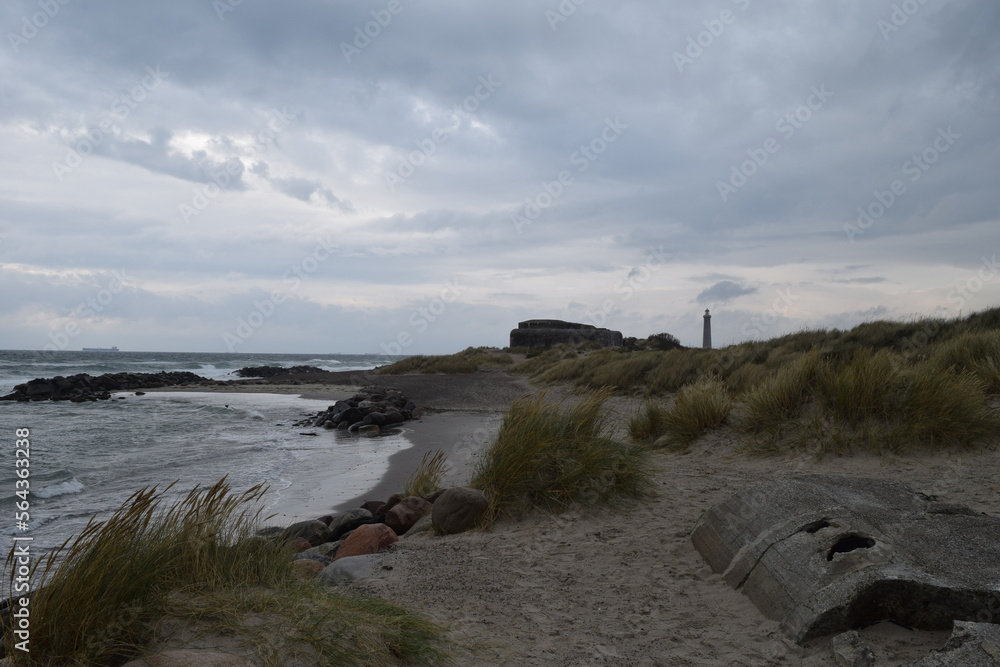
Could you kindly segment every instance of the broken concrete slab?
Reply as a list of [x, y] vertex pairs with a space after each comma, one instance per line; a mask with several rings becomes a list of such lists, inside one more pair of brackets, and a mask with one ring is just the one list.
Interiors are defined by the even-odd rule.
[[953, 634], [943, 648], [918, 661], [911, 663], [905, 667], [1000, 667], [1000, 626], [986, 623], [959, 622], [954, 623]]
[[783, 630], [796, 642], [866, 626], [881, 620], [892, 620], [921, 629], [950, 629], [954, 620], [979, 621], [984, 611], [1000, 607], [1000, 519], [977, 513], [965, 507], [940, 503], [903, 485], [880, 480], [820, 475], [808, 475], [770, 480], [751, 486], [705, 512], [691, 535], [694, 546], [727, 583], [745, 593], [767, 617], [781, 621]]
[[835, 636], [831, 642], [831, 646], [838, 667], [873, 667], [875, 663], [875, 656], [870, 647], [866, 644], [855, 629]]

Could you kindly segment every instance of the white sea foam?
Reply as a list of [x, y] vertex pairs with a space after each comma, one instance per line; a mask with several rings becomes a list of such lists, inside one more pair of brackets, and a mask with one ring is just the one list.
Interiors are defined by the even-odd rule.
[[45, 499], [51, 498], [64, 495], [80, 493], [86, 488], [77, 478], [72, 479], [34, 491], [32, 495]]

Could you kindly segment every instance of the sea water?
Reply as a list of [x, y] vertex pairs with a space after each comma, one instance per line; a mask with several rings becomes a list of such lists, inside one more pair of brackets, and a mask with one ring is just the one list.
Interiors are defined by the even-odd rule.
[[[167, 499], [178, 499], [196, 485], [209, 486], [224, 476], [236, 492], [263, 483], [270, 486], [261, 507], [278, 524], [325, 514], [374, 486], [388, 468], [388, 456], [410, 446], [405, 428], [397, 435], [369, 439], [322, 429], [294, 427], [295, 422], [325, 409], [331, 402], [278, 394], [211, 392], [149, 392], [141, 397], [130, 391], [114, 393], [112, 400], [93, 402], [0, 402], [0, 533], [5, 553], [15, 537], [32, 536], [33, 553], [41, 554], [81, 531], [92, 517], [106, 518], [136, 491], [153, 485], [162, 489], [176, 481]], [[82, 373], [190, 371], [215, 379], [233, 379], [232, 370], [249, 365], [311, 365], [330, 370], [367, 370], [388, 361], [384, 357], [357, 355], [276, 355], [149, 353], [0, 351], [0, 394], [9, 393], [15, 385], [33, 378]], [[16, 429], [30, 430], [28, 517], [25, 526], [18, 526], [17, 466]]]

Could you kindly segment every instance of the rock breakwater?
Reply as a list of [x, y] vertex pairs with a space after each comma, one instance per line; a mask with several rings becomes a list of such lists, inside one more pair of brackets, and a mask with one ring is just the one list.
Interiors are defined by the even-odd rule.
[[37, 378], [16, 386], [10, 394], [0, 397], [0, 401], [43, 401], [47, 400], [81, 402], [88, 401], [107, 400], [111, 398], [111, 392], [194, 384], [199, 385], [211, 385], [226, 384], [206, 378], [190, 372], [170, 372], [162, 371], [158, 373], [110, 373], [94, 377], [88, 374], [79, 374], [65, 377]]
[[382, 430], [422, 416], [423, 410], [394, 388], [378, 387], [365, 387], [350, 399], [338, 401], [314, 417], [310, 417], [295, 424], [296, 427], [312, 427], [330, 430], [337, 429], [367, 435], [377, 435]]
[[327, 373], [328, 372], [316, 366], [302, 366], [284, 367], [268, 366], [244, 367], [234, 371], [235, 375], [245, 378], [267, 378], [285, 375], [294, 374]]

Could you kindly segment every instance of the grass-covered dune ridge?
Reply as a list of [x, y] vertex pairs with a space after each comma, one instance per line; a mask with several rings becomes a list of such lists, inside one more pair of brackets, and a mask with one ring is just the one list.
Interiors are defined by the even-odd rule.
[[489, 359], [490, 367], [504, 366], [512, 373], [521, 374], [542, 385], [568, 385], [584, 392], [612, 386], [618, 394], [645, 396], [648, 402], [632, 418], [627, 429], [636, 443], [684, 448], [707, 431], [727, 425], [736, 429], [750, 449], [765, 452], [794, 448], [816, 452], [897, 451], [919, 448], [965, 447], [995, 444], [1000, 436], [1000, 413], [996, 410], [1000, 385], [1000, 307], [960, 318], [868, 322], [848, 330], [801, 331], [767, 340], [747, 342], [720, 349], [627, 350], [561, 345], [542, 351], [531, 351], [520, 362], [501, 352], [474, 347], [451, 357], [420, 358], [424, 367], [445, 367], [454, 359]]
[[437, 373], [450, 374], [471, 373], [483, 368], [507, 367], [513, 363], [513, 358], [506, 354], [498, 354], [487, 348], [476, 348], [470, 347], [463, 351], [452, 355], [432, 356], [418, 355], [412, 356], [379, 369], [378, 373], [384, 375], [395, 375], [413, 373], [435, 374]]
[[905, 322], [875, 321], [862, 324], [849, 330], [825, 329], [798, 332], [762, 341], [753, 341], [718, 349], [706, 350], [698, 348], [631, 352], [613, 349], [584, 353], [565, 346], [554, 348], [511, 367], [512, 372], [521, 373], [542, 384], [569, 383], [579, 387], [594, 389], [610, 385], [623, 392], [631, 391], [653, 396], [674, 392], [706, 375], [722, 378], [731, 393], [738, 395], [751, 389], [812, 350], [834, 363], [850, 360], [862, 349], [886, 350], [898, 356], [903, 363], [910, 365], [929, 360], [937, 367], [973, 371], [996, 392], [1000, 378], [997, 355], [1000, 332], [1000, 307], [959, 319], [924, 319]]

